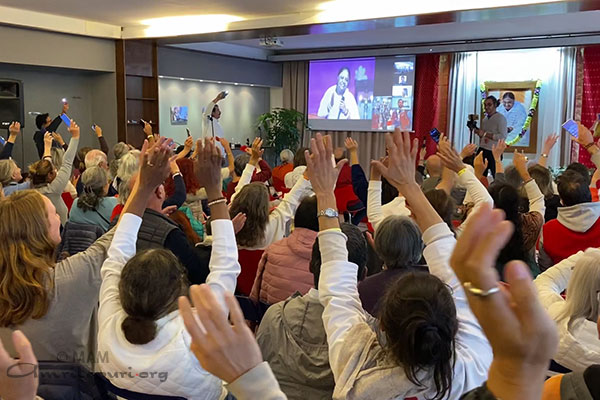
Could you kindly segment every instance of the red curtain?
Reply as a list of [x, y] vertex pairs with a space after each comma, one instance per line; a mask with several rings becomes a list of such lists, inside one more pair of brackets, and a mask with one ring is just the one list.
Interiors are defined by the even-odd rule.
[[[583, 85], [581, 111], [581, 123], [590, 128], [596, 120], [597, 114], [600, 113], [600, 46], [592, 46], [583, 48]], [[591, 163], [589, 153], [580, 149], [578, 161], [589, 167], [593, 167], [593, 163]]]
[[[420, 142], [426, 141], [427, 149], [426, 157], [436, 152], [436, 144], [431, 138], [429, 134], [430, 130], [437, 125], [439, 111], [438, 106], [439, 81], [440, 69], [440, 54], [423, 54], [416, 57], [415, 93], [413, 121], [413, 129]], [[439, 127], [440, 131], [444, 131], [444, 127]]]

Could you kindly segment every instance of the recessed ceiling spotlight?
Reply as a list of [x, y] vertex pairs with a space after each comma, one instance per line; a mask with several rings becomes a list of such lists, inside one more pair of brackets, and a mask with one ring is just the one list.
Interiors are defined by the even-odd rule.
[[185, 79], [181, 77], [182, 78], [178, 78], [182, 81]]
[[165, 77], [161, 75], [157, 76], [160, 78], [164, 78]]
[[236, 84], [236, 86], [240, 84], [238, 83], [234, 83], [235, 86]]
[[222, 82], [220, 81], [216, 82], [219, 84], [222, 84]]
[[252, 87], [256, 86], [254, 84], [250, 84], [251, 88]]
[[199, 78], [199, 82], [204, 82], [204, 80], [200, 79]]

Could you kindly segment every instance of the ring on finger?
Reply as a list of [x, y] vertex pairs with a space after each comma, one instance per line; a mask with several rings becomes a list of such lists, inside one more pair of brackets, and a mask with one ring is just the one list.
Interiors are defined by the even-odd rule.
[[500, 288], [497, 284], [493, 287], [487, 290], [484, 290], [479, 288], [475, 286], [470, 282], [465, 282], [463, 285], [466, 291], [467, 291], [473, 295], [480, 297], [487, 297], [493, 294], [500, 292]]

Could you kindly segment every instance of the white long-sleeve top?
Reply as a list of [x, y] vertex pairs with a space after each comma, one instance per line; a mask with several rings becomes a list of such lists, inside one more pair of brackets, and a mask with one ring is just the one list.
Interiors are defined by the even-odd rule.
[[[265, 229], [264, 238], [262, 242], [249, 250], [264, 249], [271, 244], [284, 238], [288, 224], [294, 217], [297, 209], [301, 202], [304, 198], [313, 194], [310, 181], [302, 177], [296, 183], [289, 193], [287, 193], [279, 204], [269, 215], [268, 222]], [[247, 164], [232, 196], [231, 203], [242, 189], [246, 185], [250, 183], [255, 167], [254, 165]]]
[[382, 181], [370, 180], [369, 183], [367, 196], [367, 216], [369, 221], [376, 231], [378, 225], [386, 218], [391, 215], [410, 216], [411, 212], [406, 206], [405, 198], [400, 195], [390, 202], [382, 206], [381, 196], [382, 190]]
[[[107, 354], [106, 362], [99, 363], [100, 371], [117, 387], [137, 392], [149, 394], [177, 396], [193, 399], [222, 399], [226, 394], [222, 381], [204, 370], [190, 350], [191, 339], [178, 312], [175, 311], [156, 321], [158, 328], [157, 336], [145, 345], [135, 345], [127, 341], [121, 327], [123, 321], [127, 315], [120, 304], [118, 287], [122, 269], [129, 259], [135, 255], [137, 235], [142, 222], [141, 218], [132, 214], [124, 214], [121, 219], [108, 252], [108, 257], [101, 269], [102, 282], [100, 293], [98, 345], [99, 354]], [[211, 224], [213, 235], [212, 251], [209, 265], [210, 271], [206, 282], [211, 288], [220, 302], [223, 310], [227, 310], [222, 296], [225, 291], [233, 293], [240, 268], [233, 226], [230, 220], [214, 220]]]
[[477, 208], [481, 207], [484, 204], [489, 204], [493, 206], [493, 200], [489, 192], [485, 187], [469, 168], [457, 178], [457, 185], [466, 189], [467, 192], [465, 197], [469, 197], [470, 202], [474, 203], [473, 208], [463, 223], [456, 230], [457, 237], [461, 234], [467, 221]]
[[[334, 399], [402, 399], [415, 396], [420, 400], [435, 395], [434, 385], [430, 372], [424, 371], [418, 376], [425, 384], [425, 389], [412, 384], [405, 375], [402, 367], [388, 361], [385, 351], [369, 322], [369, 316], [362, 308], [357, 289], [357, 265], [347, 261], [346, 236], [341, 232], [330, 230], [319, 233], [318, 237], [322, 258], [321, 273], [319, 283], [319, 299], [324, 308], [323, 317], [329, 348], [329, 360], [335, 379]], [[450, 286], [456, 307], [459, 328], [455, 339], [456, 343], [454, 373], [451, 391], [449, 398], [458, 399], [462, 393], [479, 386], [487, 379], [487, 373], [493, 357], [491, 346], [471, 310], [462, 286], [449, 265], [449, 259], [457, 241], [446, 224], [440, 223], [429, 228], [422, 236], [426, 246], [424, 254], [431, 273]]]
[[[582, 250], [553, 266], [537, 277], [534, 281], [541, 304], [545, 308], [552, 319], [557, 323], [559, 332], [559, 345], [558, 350], [553, 359], [561, 365], [573, 371], [582, 371], [592, 364], [600, 364], [600, 341], [598, 338], [597, 321], [589, 321], [583, 318], [574, 322], [570, 331], [568, 327], [569, 317], [564, 314], [568, 302], [560, 295], [567, 287], [573, 270], [577, 265], [578, 261], [586, 255]], [[586, 251], [593, 251], [596, 258], [600, 252], [596, 249]]]

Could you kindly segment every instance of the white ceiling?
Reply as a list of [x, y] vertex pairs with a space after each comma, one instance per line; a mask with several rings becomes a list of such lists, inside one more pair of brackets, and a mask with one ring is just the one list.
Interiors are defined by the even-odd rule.
[[137, 25], [143, 20], [162, 17], [207, 14], [226, 14], [237, 15], [248, 19], [261, 18], [284, 14], [292, 14], [314, 10], [323, 1], [317, 0], [216, 0], [212, 1], [182, 0], [0, 0], [0, 6], [11, 7], [26, 10], [65, 16], [116, 25], [125, 27]]

